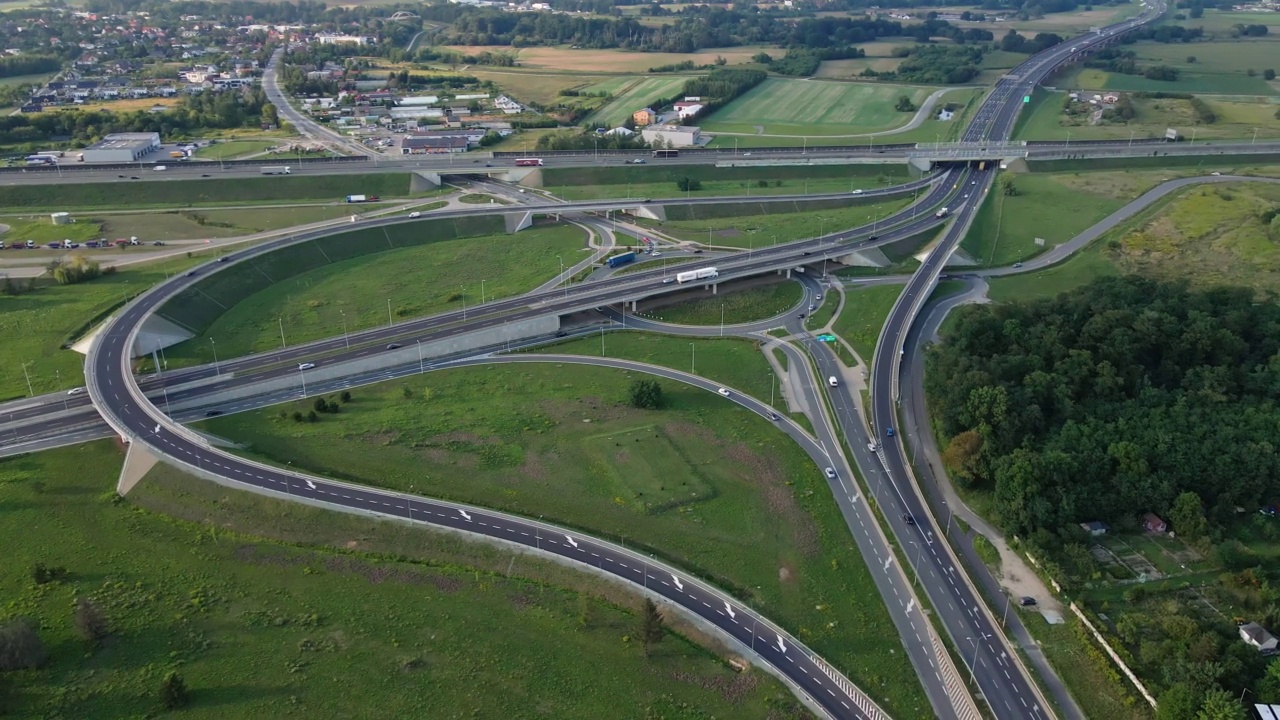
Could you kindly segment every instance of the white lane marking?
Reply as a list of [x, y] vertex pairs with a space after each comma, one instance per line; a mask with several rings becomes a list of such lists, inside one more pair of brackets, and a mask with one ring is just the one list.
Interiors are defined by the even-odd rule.
[[736, 614], [728, 602], [726, 600], [725, 605], [725, 609], [731, 620], [732, 619], [736, 618]]
[[572, 547], [577, 548], [578, 544], [571, 536], [565, 535], [567, 540]]
[[313, 490], [317, 489], [315, 485], [311, 480], [307, 479], [305, 482], [309, 489]]
[[781, 635], [776, 634], [777, 640], [777, 646], [781, 652], [785, 653], [787, 649], [781, 636]]
[[459, 512], [463, 519], [470, 521], [471, 519], [470, 515], [465, 511], [463, 510], [459, 510]]
[[683, 590], [683, 585], [679, 579], [676, 575], [672, 574], [672, 579], [678, 590]]

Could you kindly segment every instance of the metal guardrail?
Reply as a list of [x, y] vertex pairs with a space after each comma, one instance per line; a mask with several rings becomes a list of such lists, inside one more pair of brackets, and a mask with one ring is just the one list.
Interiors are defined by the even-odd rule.
[[206, 161], [180, 161], [166, 162], [162, 159], [152, 162], [110, 163], [85, 163], [79, 162], [27, 167], [0, 167], [0, 173], [6, 174], [23, 173], [56, 174], [63, 172], [98, 171], [103, 170], [143, 170], [157, 166], [170, 164], [197, 167], [259, 167], [273, 165], [305, 165], [338, 164], [370, 161], [369, 156], [335, 156], [324, 158], [265, 158], [250, 160]]

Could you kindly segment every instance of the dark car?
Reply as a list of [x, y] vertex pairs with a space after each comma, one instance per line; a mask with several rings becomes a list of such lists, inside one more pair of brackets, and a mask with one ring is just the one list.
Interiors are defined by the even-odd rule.
[[203, 178], [207, 178], [211, 177], [211, 175], [207, 174], [202, 174], [201, 177]]
[[692, 252], [695, 254], [699, 254], [703, 253], [703, 250], [699, 248], [698, 249], [694, 249]]
[[894, 435], [894, 430], [892, 427], [888, 427], [886, 431], [886, 435], [889, 437], [893, 437]]
[[773, 421], [780, 421], [780, 417], [777, 413], [771, 412], [769, 414], [769, 419]]
[[914, 518], [911, 514], [907, 513], [902, 515], [902, 519], [909, 525], [914, 526], [916, 523]]
[[219, 258], [218, 262], [226, 262], [230, 259], [229, 258], [228, 256], [224, 256]]
[[221, 415], [223, 412], [222, 410], [215, 409], [209, 410], [204, 413], [204, 417], [212, 417]]
[[402, 345], [398, 343], [391, 343], [386, 346], [386, 350], [391, 350], [398, 349], [402, 347]]
[[119, 173], [118, 178], [126, 178], [127, 176]]
[[162, 241], [157, 240], [152, 243], [153, 246], [163, 246], [166, 244]]
[[1024, 596], [1019, 599], [1020, 606], [1026, 607], [1031, 606], [1035, 606], [1036, 602], [1035, 598], [1028, 596]]
[[558, 338], [566, 337], [567, 336], [567, 332], [563, 331], [557, 331], [554, 336]]
[[808, 256], [812, 254], [812, 252], [810, 251], [804, 251], [803, 253], [802, 251], [802, 256]]
[[130, 179], [136, 180], [139, 179], [138, 176], [130, 176]]
[[197, 271], [193, 270], [192, 270], [185, 273], [185, 277], [190, 277], [196, 275]]
[[879, 239], [880, 238], [876, 235], [872, 235], [867, 239], [870, 241], [875, 241]]
[[802, 319], [802, 321], [805, 317], [805, 313], [801, 313], [799, 314], [798, 315], [798, 319]]

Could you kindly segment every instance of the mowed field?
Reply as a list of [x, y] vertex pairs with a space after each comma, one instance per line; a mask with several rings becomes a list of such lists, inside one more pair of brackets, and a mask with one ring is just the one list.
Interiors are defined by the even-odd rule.
[[918, 106], [928, 95], [928, 90], [922, 88], [806, 80], [771, 78], [715, 113], [702, 126], [705, 131], [757, 134], [757, 126], [763, 126], [765, 134], [792, 135], [847, 135], [872, 130], [888, 129], [908, 122], [914, 114], [894, 111], [894, 104], [899, 96], [907, 94]]
[[893, 72], [906, 59], [892, 57], [893, 48], [913, 45], [913, 41], [905, 40], [886, 40], [862, 43], [857, 46], [867, 54], [864, 58], [859, 58], [823, 61], [814, 77], [822, 79], [842, 79], [855, 77], [869, 67], [878, 72]]
[[[563, 47], [536, 47], [522, 48], [515, 51], [520, 67], [530, 68], [582, 72], [622, 74], [647, 73], [649, 68], [690, 61], [696, 65], [713, 64], [718, 56], [725, 58], [729, 65], [749, 62], [752, 55], [769, 48], [750, 46], [701, 50], [693, 53], [650, 53], [619, 50], [573, 49]], [[450, 46], [449, 49], [471, 55], [475, 55], [485, 51], [511, 54], [512, 48], [505, 46]]]
[[617, 88], [610, 90], [603, 90], [615, 94], [615, 99], [588, 118], [587, 122], [604, 124], [613, 127], [619, 126], [636, 111], [642, 109], [657, 99], [670, 97], [679, 92], [689, 78], [685, 76], [675, 75], [663, 75], [643, 78], [624, 78], [625, 82], [608, 81], [605, 88]]

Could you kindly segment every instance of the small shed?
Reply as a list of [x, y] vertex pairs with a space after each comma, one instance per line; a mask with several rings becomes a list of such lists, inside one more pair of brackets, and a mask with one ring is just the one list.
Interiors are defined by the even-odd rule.
[[1097, 537], [1098, 536], [1104, 535], [1110, 530], [1110, 526], [1103, 522], [1097, 521], [1083, 522], [1078, 525], [1091, 536]]
[[1244, 641], [1259, 650], [1263, 654], [1268, 655], [1277, 654], [1280, 641], [1262, 626], [1253, 622], [1239, 626], [1239, 634]]
[[1167, 523], [1158, 516], [1153, 513], [1145, 513], [1141, 519], [1143, 529], [1148, 532], [1157, 533], [1162, 533], [1167, 531], [1168, 527]]

